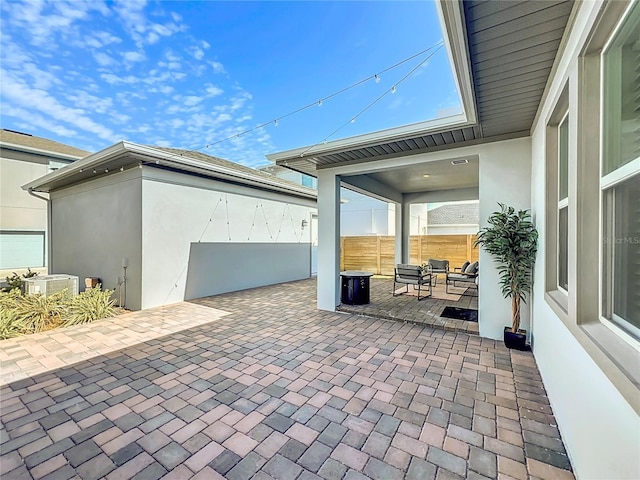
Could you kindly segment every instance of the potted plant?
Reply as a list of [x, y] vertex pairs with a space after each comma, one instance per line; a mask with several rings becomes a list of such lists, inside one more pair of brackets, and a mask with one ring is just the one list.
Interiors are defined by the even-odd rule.
[[498, 264], [501, 292], [505, 298], [511, 298], [512, 310], [512, 325], [504, 329], [504, 340], [507, 348], [526, 349], [526, 330], [519, 329], [520, 323], [521, 302], [526, 303], [526, 295], [530, 293], [533, 281], [532, 272], [536, 257], [538, 233], [532, 221], [529, 209], [517, 211], [512, 207], [499, 203], [500, 210], [491, 214], [488, 219], [489, 226], [481, 229], [475, 244], [480, 246], [491, 255]]

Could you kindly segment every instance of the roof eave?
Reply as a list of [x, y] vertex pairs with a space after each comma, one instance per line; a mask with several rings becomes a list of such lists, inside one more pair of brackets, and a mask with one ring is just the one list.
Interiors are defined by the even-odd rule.
[[129, 142], [123, 141], [35, 180], [22, 186], [23, 190], [43, 192], [47, 193], [54, 189], [53, 185], [68, 178], [69, 185], [75, 183], [70, 179], [85, 170], [96, 169], [114, 160], [131, 153], [136, 155], [128, 160], [127, 164], [140, 163], [139, 157], [148, 157], [147, 164], [152, 165], [159, 161], [165, 166], [186, 172], [199, 173], [215, 178], [223, 179], [312, 199], [318, 196], [314, 193], [306, 190], [302, 187], [280, 185], [277, 181], [272, 182], [264, 178], [247, 174], [217, 165], [193, 159], [187, 156]]
[[42, 156], [61, 159], [63, 160], [74, 161], [85, 157], [90, 154], [88, 151], [86, 155], [75, 155], [62, 153], [49, 150], [40, 149], [36, 148], [13, 143], [0, 140], [0, 148], [22, 152]]

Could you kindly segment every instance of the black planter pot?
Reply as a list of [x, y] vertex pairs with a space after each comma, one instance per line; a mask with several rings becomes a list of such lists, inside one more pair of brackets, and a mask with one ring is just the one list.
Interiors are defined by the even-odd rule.
[[526, 345], [526, 330], [519, 329], [517, 333], [513, 333], [511, 327], [504, 327], [504, 342], [507, 348], [518, 350], [526, 351], [530, 349], [530, 347]]

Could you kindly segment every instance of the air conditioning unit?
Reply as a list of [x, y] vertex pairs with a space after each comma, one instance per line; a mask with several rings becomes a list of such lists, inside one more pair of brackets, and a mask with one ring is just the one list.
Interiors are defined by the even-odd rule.
[[79, 289], [79, 278], [76, 276], [64, 274], [54, 274], [52, 275], [38, 276], [30, 278], [24, 280], [25, 293], [36, 294], [51, 295], [67, 288], [69, 295], [74, 296], [78, 295]]

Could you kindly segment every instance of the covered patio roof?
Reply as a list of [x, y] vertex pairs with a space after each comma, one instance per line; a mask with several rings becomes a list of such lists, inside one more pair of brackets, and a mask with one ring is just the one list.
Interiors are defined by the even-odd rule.
[[[564, 32], [572, 17], [573, 0], [522, 0], [506, 2], [490, 2], [478, 0], [469, 0], [462, 2], [438, 2], [445, 40], [461, 100], [464, 114], [391, 129], [268, 155], [269, 159], [280, 165], [311, 175], [316, 175], [318, 170], [381, 160], [422, 153], [428, 153], [463, 146], [528, 136], [542, 98], [558, 52], [563, 48], [562, 40]], [[402, 181], [396, 181], [388, 174], [376, 172], [366, 173], [367, 177], [404, 193], [442, 189], [443, 185], [423, 176], [421, 171], [411, 168], [401, 173]], [[341, 179], [348, 187], [353, 176]], [[457, 176], [456, 170], [451, 170], [448, 176]]]

